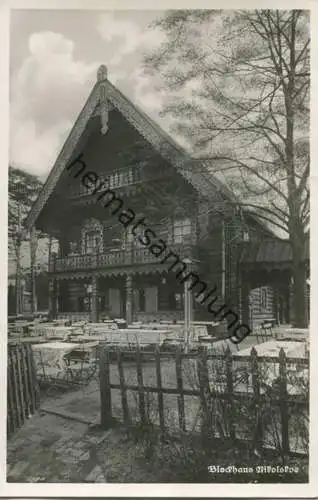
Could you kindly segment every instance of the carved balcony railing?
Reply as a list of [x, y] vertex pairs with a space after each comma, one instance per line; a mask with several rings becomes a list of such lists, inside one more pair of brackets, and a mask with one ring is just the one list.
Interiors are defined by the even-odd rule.
[[[146, 248], [116, 249], [110, 250], [106, 253], [94, 254], [69, 255], [61, 258], [53, 258], [49, 264], [49, 272], [55, 272], [53, 273], [81, 270], [106, 269], [110, 268], [150, 264], [160, 264], [160, 262], [169, 251], [173, 252], [178, 256], [180, 260], [193, 256], [193, 248], [189, 245], [175, 244], [167, 246], [167, 252], [159, 256], [153, 255], [150, 250]], [[166, 261], [168, 266], [173, 265], [173, 257]]]
[[[115, 170], [106, 175], [99, 174], [99, 183], [101, 187], [100, 190], [105, 189], [117, 189], [138, 184], [162, 177], [165, 175], [165, 169], [161, 168], [156, 170], [148, 169], [144, 164]], [[92, 191], [92, 187], [87, 187], [77, 180], [71, 188], [71, 196], [74, 198], [91, 195]]]

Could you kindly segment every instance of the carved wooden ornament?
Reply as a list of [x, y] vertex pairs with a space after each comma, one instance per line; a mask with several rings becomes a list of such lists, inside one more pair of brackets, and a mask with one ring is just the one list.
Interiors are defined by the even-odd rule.
[[105, 85], [101, 85], [100, 88], [100, 107], [101, 127], [101, 132], [102, 134], [106, 134], [108, 130], [109, 107], [109, 105], [107, 99], [106, 89]]

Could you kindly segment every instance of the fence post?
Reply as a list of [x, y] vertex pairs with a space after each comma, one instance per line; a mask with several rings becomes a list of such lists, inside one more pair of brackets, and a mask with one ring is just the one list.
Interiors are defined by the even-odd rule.
[[29, 375], [31, 382], [32, 399], [32, 403], [33, 411], [35, 412], [38, 408], [40, 404], [40, 387], [39, 382], [37, 377], [37, 373], [32, 346], [30, 343], [28, 346], [28, 360], [29, 370]]
[[262, 422], [261, 413], [260, 388], [259, 371], [259, 367], [257, 353], [256, 349], [252, 346], [251, 353], [251, 360], [252, 378], [252, 382], [254, 398], [254, 405], [255, 411], [254, 415], [255, 421], [255, 425], [253, 439], [254, 446], [259, 449], [262, 447]]
[[27, 415], [26, 414], [26, 402], [24, 396], [24, 385], [23, 374], [22, 370], [21, 361], [23, 354], [23, 345], [19, 344], [17, 347], [16, 351], [17, 355], [17, 378], [19, 394], [19, 399], [21, 416], [22, 422], [24, 422]]
[[288, 403], [287, 399], [288, 395], [287, 388], [287, 383], [286, 360], [286, 354], [282, 347], [279, 353], [279, 387], [280, 403], [281, 421], [282, 443], [282, 451], [283, 459], [289, 452], [289, 432]]
[[14, 347], [11, 351], [12, 357], [12, 382], [14, 393], [14, 404], [16, 415], [16, 419], [17, 427], [21, 426], [23, 422], [21, 414], [21, 407], [19, 397], [18, 383], [17, 376], [17, 348], [15, 345]]
[[21, 345], [8, 346], [7, 361], [8, 359], [7, 370], [7, 424], [8, 434], [13, 432], [17, 428], [21, 427], [28, 417], [37, 410], [39, 401], [39, 389], [33, 359], [33, 353], [30, 345]]
[[210, 390], [208, 373], [207, 358], [207, 353], [204, 347], [199, 347], [198, 370], [199, 388], [200, 394], [200, 398], [202, 413], [201, 431], [202, 435], [203, 442], [203, 446], [207, 445], [208, 441], [211, 437], [211, 410], [209, 407]]
[[178, 407], [179, 425], [180, 429], [184, 431], [186, 430], [184, 400], [183, 388], [182, 369], [181, 350], [180, 346], [177, 346], [175, 361], [176, 365], [176, 375], [178, 395]]
[[142, 425], [146, 423], [145, 399], [144, 387], [143, 382], [143, 376], [142, 367], [141, 356], [140, 347], [138, 343], [137, 342], [136, 351], [136, 363], [137, 375], [138, 391], [139, 405], [139, 409], [141, 421]]
[[122, 356], [122, 352], [118, 349], [117, 356], [117, 363], [119, 375], [120, 382], [121, 398], [123, 411], [124, 423], [129, 425], [130, 421], [129, 410], [127, 398], [127, 389], [125, 383], [124, 371], [123, 367]]
[[30, 390], [30, 415], [37, 409], [37, 381], [36, 377], [35, 368], [32, 362], [33, 358], [33, 354], [32, 350], [31, 345], [26, 345], [26, 368], [27, 380]]
[[22, 372], [23, 386], [25, 401], [25, 415], [28, 419], [32, 412], [31, 411], [31, 403], [30, 386], [28, 378], [27, 361], [27, 357], [29, 353], [27, 345], [22, 345], [22, 353], [21, 358]]
[[106, 345], [102, 345], [100, 350], [99, 363], [100, 392], [101, 410], [101, 427], [107, 429], [112, 421], [112, 406], [111, 399], [110, 376], [110, 370], [109, 353]]
[[159, 345], [156, 345], [155, 350], [156, 373], [158, 392], [158, 404], [159, 414], [160, 428], [163, 435], [165, 429], [164, 414], [164, 405], [162, 387], [161, 367], [160, 350]]
[[16, 417], [14, 405], [13, 383], [12, 378], [13, 367], [12, 356], [12, 349], [8, 345], [8, 354], [7, 377], [7, 399], [8, 403], [7, 414], [7, 430], [8, 434], [14, 432], [16, 425]]
[[230, 438], [234, 443], [235, 439], [234, 412], [234, 404], [233, 397], [234, 399], [233, 382], [233, 365], [232, 367], [233, 359], [232, 354], [230, 349], [228, 345], [225, 354], [226, 369], [227, 389], [227, 403], [229, 427]]

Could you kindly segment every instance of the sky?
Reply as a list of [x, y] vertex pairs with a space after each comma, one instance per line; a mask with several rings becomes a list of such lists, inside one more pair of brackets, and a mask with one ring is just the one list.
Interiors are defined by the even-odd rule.
[[10, 32], [10, 164], [37, 175], [45, 180], [75, 120], [86, 100], [96, 80], [97, 69], [102, 63], [107, 66], [109, 80], [169, 132], [169, 118], [159, 118], [159, 112], [166, 95], [155, 88], [160, 83], [143, 72], [143, 55], [145, 51], [154, 48], [163, 41], [163, 34], [159, 31], [149, 27], [150, 23], [164, 12], [157, 11], [17, 10], [13, 10], [11, 15]]
[[[148, 27], [150, 23], [164, 12], [160, 11], [136, 11], [40, 10], [11, 10], [10, 30], [10, 165], [17, 167], [36, 175], [45, 180], [96, 80], [98, 67], [103, 63], [108, 67], [108, 79], [169, 132], [169, 118], [161, 119], [159, 115], [165, 94], [155, 89], [159, 82], [145, 74], [143, 70], [143, 55], [145, 51], [156, 47], [164, 39], [161, 33]], [[22, 267], [29, 266], [29, 254], [27, 245], [23, 246]], [[39, 246], [38, 255], [47, 253], [45, 244]], [[9, 266], [9, 274], [14, 272], [15, 266], [13, 260]]]
[[[165, 11], [127, 10], [108, 11], [94, 10], [11, 10], [10, 38], [10, 165], [36, 175], [45, 181], [61, 149], [97, 78], [97, 70], [102, 63], [108, 67], [108, 79], [170, 134], [173, 118], [167, 114], [164, 118], [159, 115], [164, 104], [173, 96], [160, 88], [160, 77], [147, 75], [144, 70], [143, 61], [145, 52], [153, 50], [165, 41], [164, 34], [150, 25], [154, 20], [163, 15]], [[192, 89], [191, 85], [181, 97], [193, 98]], [[173, 134], [180, 144], [187, 147], [187, 140]], [[214, 44], [214, 36], [209, 36], [209, 44]], [[226, 177], [221, 180], [226, 183]]]

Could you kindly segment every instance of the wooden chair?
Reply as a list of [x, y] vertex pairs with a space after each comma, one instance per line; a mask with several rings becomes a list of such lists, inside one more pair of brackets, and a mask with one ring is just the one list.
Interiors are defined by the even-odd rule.
[[268, 320], [264, 320], [261, 325], [261, 329], [263, 340], [268, 336], [268, 334], [272, 337], [274, 337], [274, 334], [273, 329], [276, 324], [276, 320], [274, 319], [266, 319]]
[[45, 390], [46, 393], [62, 390], [68, 389], [74, 386], [74, 382], [71, 375], [72, 375], [69, 369], [63, 359], [62, 364], [57, 363], [55, 366], [48, 366], [43, 360], [42, 354], [40, 350], [34, 350], [33, 353], [36, 369], [37, 377], [40, 387]]
[[83, 345], [74, 349], [69, 353], [65, 355], [65, 362], [72, 381], [80, 385], [85, 385], [91, 381], [98, 373], [99, 351], [99, 343], [97, 342], [95, 343], [91, 343], [88, 345]]

